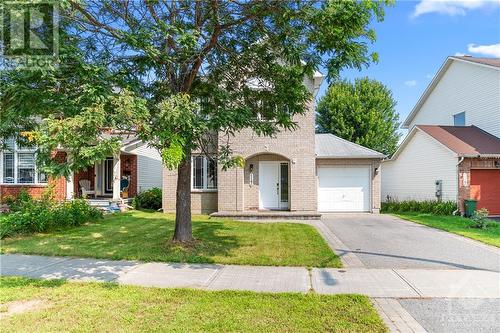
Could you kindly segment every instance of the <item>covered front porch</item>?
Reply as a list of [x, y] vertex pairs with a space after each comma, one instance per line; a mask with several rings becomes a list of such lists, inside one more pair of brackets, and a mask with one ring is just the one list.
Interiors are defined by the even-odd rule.
[[68, 179], [67, 186], [67, 199], [80, 198], [85, 198], [95, 202], [119, 202], [137, 196], [137, 156], [129, 153], [122, 152], [114, 156], [110, 156], [88, 168], [77, 172]]

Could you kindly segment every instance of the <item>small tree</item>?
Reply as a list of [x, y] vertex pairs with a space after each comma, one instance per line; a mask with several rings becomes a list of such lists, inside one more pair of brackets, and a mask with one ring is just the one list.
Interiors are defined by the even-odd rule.
[[396, 102], [393, 98], [390, 90], [380, 82], [367, 78], [355, 79], [354, 85], [347, 81], [336, 82], [329, 87], [325, 96], [319, 101], [317, 109], [317, 121], [318, 131], [322, 133], [331, 133], [345, 139], [389, 155], [396, 150], [400, 135], [397, 130], [399, 126], [399, 116], [395, 110]]

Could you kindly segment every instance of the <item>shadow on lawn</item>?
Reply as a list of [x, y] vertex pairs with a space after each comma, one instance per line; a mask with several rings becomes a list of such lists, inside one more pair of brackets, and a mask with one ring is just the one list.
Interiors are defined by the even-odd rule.
[[201, 222], [193, 222], [193, 236], [196, 240], [192, 244], [186, 245], [171, 242], [173, 235], [173, 229], [168, 231], [168, 241], [165, 250], [168, 256], [173, 255], [179, 258], [178, 262], [191, 263], [215, 263], [214, 257], [233, 257], [232, 251], [240, 247], [240, 244], [237, 237], [230, 234], [232, 229], [221, 222], [211, 221], [205, 221]]

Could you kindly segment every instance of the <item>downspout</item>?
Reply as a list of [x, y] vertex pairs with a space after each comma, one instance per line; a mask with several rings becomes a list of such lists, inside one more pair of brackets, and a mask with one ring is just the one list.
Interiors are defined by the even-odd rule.
[[460, 202], [460, 188], [461, 186], [460, 181], [460, 177], [459, 168], [460, 164], [464, 161], [465, 157], [463, 156], [462, 155], [459, 159], [458, 163], [456, 165], [456, 171], [457, 183], [456, 181], [457, 187], [457, 198], [456, 200], [458, 209], [453, 212], [453, 215], [458, 215], [456, 214], [460, 212], [460, 206], [459, 208]]

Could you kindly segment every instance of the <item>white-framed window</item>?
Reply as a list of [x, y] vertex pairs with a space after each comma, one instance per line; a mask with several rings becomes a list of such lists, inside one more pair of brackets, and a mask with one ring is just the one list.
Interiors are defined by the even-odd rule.
[[465, 112], [463, 112], [453, 115], [454, 125], [455, 126], [465, 126]]
[[200, 155], [196, 156], [192, 156], [192, 171], [191, 180], [192, 190], [201, 191], [213, 191], [217, 190], [217, 164], [216, 160], [207, 157], [205, 156]]
[[48, 180], [46, 174], [38, 170], [36, 166], [36, 153], [34, 149], [20, 145], [12, 138], [5, 140], [6, 149], [0, 151], [0, 184], [46, 184]]

